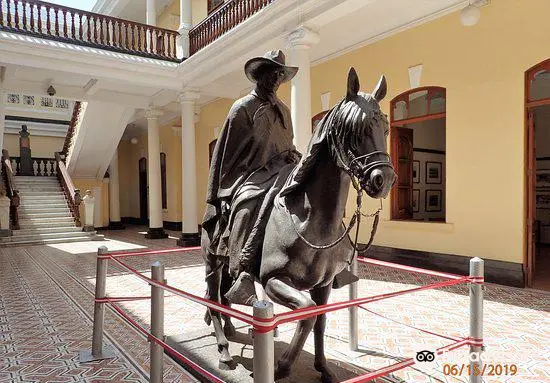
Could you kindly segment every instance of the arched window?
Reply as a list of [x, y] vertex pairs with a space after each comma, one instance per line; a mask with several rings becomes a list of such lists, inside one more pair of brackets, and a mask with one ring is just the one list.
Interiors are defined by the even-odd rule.
[[161, 185], [162, 205], [162, 209], [167, 209], [167, 187], [166, 166], [166, 154], [164, 153], [160, 153], [160, 157], [161, 177]]
[[399, 95], [391, 101], [390, 119], [391, 127], [391, 153], [393, 164], [398, 176], [396, 184], [392, 190], [392, 203], [391, 218], [397, 220], [445, 221], [446, 133], [446, 89], [439, 87], [424, 87], [414, 89]]

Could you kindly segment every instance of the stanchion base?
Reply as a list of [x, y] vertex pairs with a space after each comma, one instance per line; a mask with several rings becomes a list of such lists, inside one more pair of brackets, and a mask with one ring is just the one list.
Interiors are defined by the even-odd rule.
[[112, 358], [116, 356], [116, 350], [111, 346], [104, 346], [102, 350], [101, 354], [94, 356], [91, 349], [85, 350], [81, 350], [79, 353], [79, 363], [83, 363], [100, 360]]

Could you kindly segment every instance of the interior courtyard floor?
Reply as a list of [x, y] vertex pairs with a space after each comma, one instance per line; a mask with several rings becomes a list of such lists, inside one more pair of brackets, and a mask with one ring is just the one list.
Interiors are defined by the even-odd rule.
[[[117, 349], [117, 358], [85, 364], [78, 364], [78, 351], [91, 346], [94, 289], [97, 246], [105, 245], [110, 251], [173, 248], [178, 233], [172, 232], [171, 239], [148, 241], [142, 235], [146, 228], [129, 226], [125, 231], [105, 231], [106, 241], [73, 243], [39, 246], [0, 248], [0, 382], [60, 382], [147, 381], [149, 343], [108, 307], [106, 311], [106, 341]], [[415, 355], [417, 351], [430, 350], [448, 344], [449, 340], [417, 331], [410, 326], [449, 336], [466, 337], [468, 330], [468, 290], [466, 284], [433, 290], [426, 290], [371, 303], [366, 308], [371, 311], [359, 310], [360, 322], [359, 351], [349, 351], [347, 343], [348, 321], [347, 310], [328, 313], [325, 339], [328, 359], [342, 365], [354, 367], [358, 372], [371, 371]], [[495, 365], [516, 364], [519, 370], [515, 376], [486, 376], [484, 382], [550, 382], [550, 294], [539, 290], [514, 288], [488, 283], [485, 290], [484, 325], [486, 350], [483, 355], [484, 363]], [[159, 260], [166, 268], [166, 277], [169, 284], [200, 296], [204, 295], [204, 268], [200, 251], [125, 259], [129, 265], [148, 275], [152, 261]], [[440, 281], [440, 278], [410, 273], [384, 267], [360, 265], [359, 296], [367, 296], [402, 290]], [[467, 364], [467, 349], [463, 348], [452, 352], [432, 364], [418, 364], [396, 372], [377, 382], [468, 382], [467, 376], [444, 375], [444, 363], [460, 365]], [[165, 334], [173, 335], [205, 329], [203, 307], [170, 294], [165, 295]], [[106, 293], [110, 296], [142, 296], [150, 294], [150, 286], [109, 261]], [[150, 301], [121, 302], [122, 307], [140, 324], [149, 328]], [[165, 356], [164, 382], [187, 382], [195, 379]], [[278, 341], [288, 343], [296, 325], [292, 324], [280, 325]], [[330, 302], [348, 301], [348, 289], [333, 290]], [[311, 334], [304, 348], [304, 354], [313, 354], [313, 338]], [[235, 321], [238, 331], [246, 331], [246, 325]], [[283, 307], [276, 305], [275, 312], [286, 311]]]

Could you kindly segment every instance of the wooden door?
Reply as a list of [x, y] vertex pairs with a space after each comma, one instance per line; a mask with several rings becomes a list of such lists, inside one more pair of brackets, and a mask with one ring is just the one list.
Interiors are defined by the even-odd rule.
[[535, 227], [536, 213], [536, 151], [535, 130], [534, 113], [533, 109], [528, 109], [527, 121], [528, 125], [528, 130], [527, 169], [527, 210], [526, 219], [527, 227], [526, 232], [527, 248], [526, 271], [526, 284], [528, 287], [532, 286], [534, 274], [534, 269], [536, 258]]
[[392, 151], [391, 155], [394, 167], [397, 174], [396, 186], [392, 190], [392, 219], [405, 220], [413, 218], [412, 196], [413, 182], [412, 174], [413, 152], [413, 130], [401, 127], [392, 127], [391, 133], [392, 135]]
[[139, 187], [140, 209], [140, 218], [141, 224], [147, 224], [148, 218], [148, 191], [147, 168], [147, 159], [142, 157], [139, 161]]

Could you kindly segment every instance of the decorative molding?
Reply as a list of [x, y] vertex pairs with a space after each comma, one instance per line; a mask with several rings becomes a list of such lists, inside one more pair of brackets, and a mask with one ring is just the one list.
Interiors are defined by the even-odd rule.
[[194, 103], [200, 98], [200, 94], [198, 90], [196, 89], [187, 88], [182, 91], [182, 92], [178, 94], [178, 101], [183, 104], [184, 103]]
[[321, 94], [321, 105], [322, 111], [328, 110], [330, 107], [330, 102], [331, 94], [330, 92], [326, 92], [326, 93]]
[[320, 38], [318, 33], [303, 25], [290, 32], [286, 38], [286, 47], [289, 49], [300, 49], [309, 48], [319, 42]]
[[146, 109], [145, 114], [145, 118], [148, 120], [158, 120], [158, 118], [162, 116], [164, 113], [163, 109], [160, 108], [156, 106], [150, 106]]
[[414, 89], [420, 87], [421, 81], [422, 72], [423, 68], [423, 64], [418, 64], [420, 65], [413, 66], [408, 68], [409, 77], [410, 89]]
[[65, 137], [67, 133], [69, 126], [65, 124], [46, 123], [38, 122], [26, 121], [22, 122], [5, 119], [5, 134], [18, 134], [21, 129], [21, 125], [25, 124], [28, 128], [29, 133], [33, 136]]

